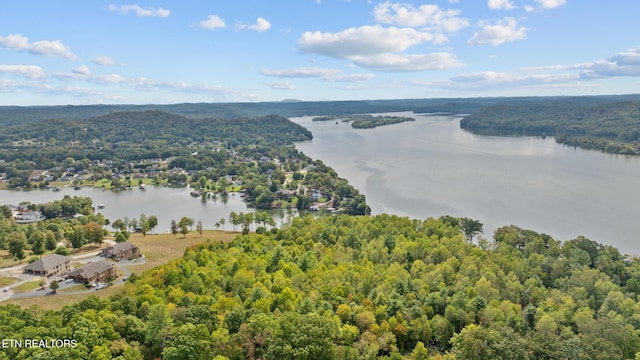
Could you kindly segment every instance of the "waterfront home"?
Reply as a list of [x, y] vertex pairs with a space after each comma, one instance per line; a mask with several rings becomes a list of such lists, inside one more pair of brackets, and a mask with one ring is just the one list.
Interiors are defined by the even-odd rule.
[[25, 266], [23, 269], [23, 273], [50, 277], [51, 276], [62, 276], [68, 273], [72, 270], [71, 265], [71, 258], [69, 257], [57, 254], [50, 254]]
[[16, 213], [14, 217], [17, 223], [29, 223], [41, 221], [47, 218], [39, 211], [25, 211], [27, 212], [22, 212]]

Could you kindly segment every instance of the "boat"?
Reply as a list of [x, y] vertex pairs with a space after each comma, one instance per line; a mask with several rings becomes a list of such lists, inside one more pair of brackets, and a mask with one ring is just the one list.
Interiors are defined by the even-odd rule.
[[104, 209], [105, 207], [105, 205], [104, 204], [100, 204], [96, 207], [99, 209]]
[[146, 185], [144, 184], [140, 184], [139, 187], [140, 190], [146, 190]]

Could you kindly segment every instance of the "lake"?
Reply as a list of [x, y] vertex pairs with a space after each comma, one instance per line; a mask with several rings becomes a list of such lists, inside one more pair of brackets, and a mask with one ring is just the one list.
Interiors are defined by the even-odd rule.
[[[480, 136], [461, 130], [457, 117], [418, 115], [407, 113], [394, 113], [394, 115], [415, 117], [416, 121], [370, 129], [352, 129], [349, 123], [313, 122], [311, 117], [291, 118], [313, 132], [314, 140], [295, 144], [298, 149], [314, 159], [320, 159], [365, 194], [374, 214], [387, 213], [421, 219], [446, 215], [469, 217], [480, 220], [484, 225], [484, 237], [491, 238], [496, 228], [511, 224], [549, 234], [560, 240], [567, 240], [583, 235], [599, 243], [614, 245], [624, 253], [640, 255], [640, 244], [637, 223], [640, 218], [640, 191], [637, 186], [640, 178], [640, 157], [628, 157], [583, 150], [556, 144], [552, 138]], [[61, 199], [64, 195], [92, 197], [94, 206], [104, 204], [106, 208], [99, 210], [111, 221], [122, 217], [137, 218], [142, 214], [158, 216], [158, 231], [168, 231], [171, 222], [185, 216], [202, 221], [204, 228], [211, 229], [220, 218], [226, 218], [225, 229], [231, 230], [228, 218], [230, 212], [252, 212], [237, 195], [229, 195], [225, 203], [221, 199], [202, 201], [189, 195], [190, 189], [147, 186], [147, 190], [105, 191], [93, 188], [27, 191], [0, 191], [0, 204], [17, 204], [22, 201], [41, 203]], [[278, 225], [287, 217], [298, 213], [294, 210], [270, 210]]]
[[[215, 223], [224, 218], [226, 223], [224, 226], [225, 230], [233, 230], [228, 218], [231, 212], [242, 212], [246, 213], [256, 211], [252, 208], [247, 208], [246, 204], [242, 201], [239, 194], [229, 194], [225, 202], [219, 195], [216, 200], [209, 199], [202, 201], [200, 197], [190, 197], [191, 188], [179, 188], [147, 186], [145, 191], [136, 188], [120, 191], [107, 191], [97, 188], [82, 188], [76, 191], [71, 187], [62, 188], [58, 193], [51, 190], [13, 191], [8, 190], [0, 191], [0, 204], [17, 204], [23, 201], [39, 204], [61, 199], [66, 195], [91, 197], [94, 207], [104, 203], [104, 209], [96, 210], [112, 221], [118, 218], [139, 218], [143, 212], [146, 216], [155, 215], [158, 219], [158, 226], [155, 232], [164, 232], [170, 229], [171, 220], [179, 221], [183, 216], [202, 221], [204, 229], [215, 229]], [[289, 216], [297, 215], [297, 210], [278, 209], [268, 211], [278, 225]]]
[[321, 160], [366, 195], [373, 214], [386, 213], [420, 219], [445, 215], [468, 217], [480, 220], [484, 225], [484, 237], [491, 238], [496, 228], [511, 224], [549, 234], [558, 240], [569, 240], [581, 235], [603, 244], [611, 244], [627, 254], [640, 254], [640, 237], [637, 224], [640, 218], [640, 158], [599, 153], [556, 144], [553, 138], [480, 136], [459, 129], [459, 117], [419, 115], [411, 113], [394, 113], [393, 115], [414, 117], [416, 121], [368, 129], [352, 129], [349, 123], [313, 122], [311, 117], [291, 118], [313, 132], [314, 140], [295, 144], [297, 148], [312, 158]]

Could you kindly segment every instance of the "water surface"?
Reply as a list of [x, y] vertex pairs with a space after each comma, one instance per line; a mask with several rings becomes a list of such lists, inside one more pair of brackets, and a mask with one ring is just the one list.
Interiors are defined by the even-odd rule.
[[291, 119], [312, 131], [314, 140], [295, 144], [297, 148], [312, 158], [321, 160], [365, 194], [374, 214], [387, 213], [421, 219], [449, 215], [475, 218], [484, 223], [485, 236], [490, 238], [497, 227], [511, 224], [549, 234], [562, 241], [583, 235], [600, 243], [614, 245], [624, 253], [640, 254], [638, 223], [640, 219], [640, 191], [637, 186], [640, 179], [640, 158], [599, 153], [556, 144], [553, 138], [480, 136], [461, 130], [457, 117], [417, 115], [410, 113], [395, 113], [401, 116], [413, 116], [416, 121], [370, 129], [352, 129], [348, 123], [312, 122], [311, 116]]

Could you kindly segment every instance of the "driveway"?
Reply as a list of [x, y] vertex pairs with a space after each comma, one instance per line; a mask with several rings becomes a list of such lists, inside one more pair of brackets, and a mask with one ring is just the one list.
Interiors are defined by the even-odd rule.
[[[23, 273], [22, 268], [27, 264], [22, 264], [16, 266], [0, 269], [0, 275], [6, 277], [17, 278], [19, 281], [7, 287], [8, 292], [0, 291], [0, 302], [10, 299], [17, 299], [53, 295], [53, 291], [46, 284], [44, 289], [39, 288], [35, 290], [16, 294], [13, 290], [13, 288], [27, 282], [45, 279], [41, 276], [28, 274]], [[130, 261], [126, 260], [122, 260], [118, 262], [107, 260], [114, 264], [121, 275], [117, 279], [113, 281], [113, 286], [119, 286], [124, 284], [123, 278], [130, 278], [131, 272], [127, 267], [146, 263], [144, 256]], [[83, 264], [105, 260], [104, 257], [99, 256], [99, 251], [73, 256], [71, 256], [74, 262], [79, 262]], [[60, 281], [57, 296], [80, 294], [98, 291], [93, 288], [70, 292], [59, 292], [59, 290], [63, 290], [81, 284], [77, 282], [68, 282]]]

